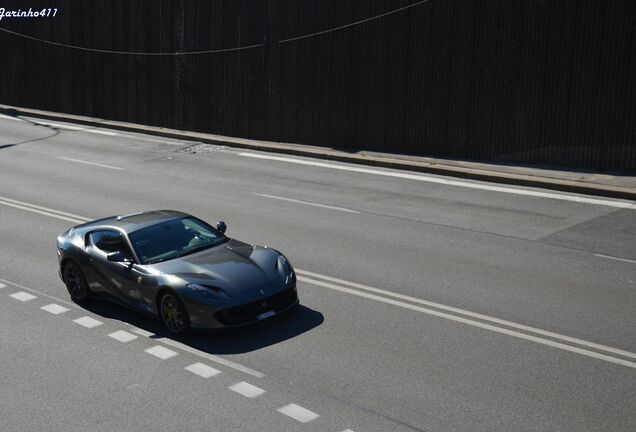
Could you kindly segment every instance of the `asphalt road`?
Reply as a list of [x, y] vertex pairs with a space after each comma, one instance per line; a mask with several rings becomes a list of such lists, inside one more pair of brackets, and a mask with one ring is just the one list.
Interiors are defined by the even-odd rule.
[[[2, 431], [166, 430], [213, 431], [635, 431], [636, 425], [636, 207], [634, 203], [395, 171], [231, 149], [127, 133], [0, 117], [0, 421]], [[297, 268], [302, 306], [292, 314], [229, 334], [197, 334], [171, 340], [156, 322], [101, 301], [82, 308], [71, 302], [57, 274], [54, 240], [59, 233], [85, 219], [159, 208], [180, 209], [212, 222], [226, 220], [229, 236], [282, 250]]]

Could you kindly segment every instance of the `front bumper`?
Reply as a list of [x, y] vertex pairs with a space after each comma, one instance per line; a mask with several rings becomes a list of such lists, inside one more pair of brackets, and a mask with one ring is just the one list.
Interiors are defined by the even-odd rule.
[[292, 286], [271, 296], [248, 303], [240, 305], [235, 305], [225, 308], [213, 308], [207, 305], [195, 304], [186, 304], [190, 317], [192, 329], [209, 330], [235, 328], [253, 324], [275, 316], [278, 316], [290, 310], [299, 304], [296, 287]]

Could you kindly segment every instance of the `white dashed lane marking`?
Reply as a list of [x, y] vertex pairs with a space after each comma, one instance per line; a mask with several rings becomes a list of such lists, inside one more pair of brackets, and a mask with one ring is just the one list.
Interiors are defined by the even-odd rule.
[[[320, 415], [301, 406], [293, 403], [277, 409], [277, 411], [301, 423], [308, 423], [320, 417]], [[245, 381], [241, 381], [226, 388], [245, 397], [250, 398], [256, 398], [266, 393], [266, 391]], [[131, 341], [139, 337], [133, 333], [148, 337], [154, 334], [140, 329], [132, 327], [131, 332], [122, 330], [118, 330], [108, 334], [109, 337], [123, 343]], [[222, 372], [201, 362], [197, 362], [185, 367], [184, 369], [203, 378], [209, 378], [217, 375]], [[143, 351], [162, 360], [164, 360], [177, 356], [179, 353], [160, 345], [156, 345]], [[73, 322], [87, 328], [93, 328], [101, 325], [105, 323], [88, 316], [84, 316], [73, 320]], [[54, 315], [58, 315], [72, 310], [56, 303], [51, 303], [39, 308]], [[15, 299], [24, 302], [39, 298], [22, 290], [9, 296]], [[5, 284], [0, 283], [0, 288], [6, 288]], [[341, 432], [353, 432], [350, 428]]]
[[178, 353], [162, 346], [157, 345], [152, 347], [145, 350], [145, 352], [154, 356], [162, 360], [168, 359], [178, 355]]
[[69, 311], [70, 309], [54, 303], [52, 303], [45, 306], [42, 306], [41, 309], [55, 315], [58, 315], [65, 312]]
[[78, 163], [89, 165], [96, 166], [109, 169], [118, 170], [124, 170], [124, 168], [118, 167], [113, 166], [99, 163], [88, 161], [73, 158], [61, 157], [57, 157], [57, 159], [73, 162]]
[[103, 324], [102, 322], [87, 316], [85, 316], [80, 318], [73, 320], [74, 323], [78, 324], [87, 328], [93, 328]]
[[[234, 362], [228, 360], [196, 349], [171, 339], [162, 337], [157, 337], [154, 333], [131, 326], [130, 331], [139, 335], [148, 338], [153, 337], [154, 341], [168, 345], [206, 360], [218, 363], [250, 375], [261, 378], [265, 376], [264, 374]], [[1, 282], [35, 293], [42, 297], [45, 297], [58, 303], [64, 304], [72, 308], [77, 308], [76, 304], [50, 295], [43, 292], [25, 286], [18, 283], [0, 278]]]
[[235, 369], [247, 374], [260, 378], [265, 377], [263, 373], [254, 370], [247, 367], [231, 361], [196, 349], [175, 340], [163, 337], [158, 337], [154, 334], [145, 330], [133, 327], [131, 331], [144, 337], [153, 338], [153, 340], [197, 356], [206, 360], [221, 364], [228, 367]]
[[32, 300], [38, 297], [22, 291], [15, 293], [9, 296], [19, 301], [24, 302]]
[[112, 333], [108, 334], [108, 336], [120, 342], [125, 343], [133, 340], [138, 338], [137, 336], [131, 333], [121, 330], [119, 330]]
[[288, 198], [282, 197], [266, 194], [258, 193], [254, 193], [255, 195], [267, 198], [273, 199], [295, 203], [300, 204], [324, 208], [346, 212], [351, 213], [360, 213], [360, 211], [350, 209], [346, 208], [328, 205], [306, 201]]
[[198, 362], [185, 367], [184, 369], [195, 374], [205, 378], [209, 378], [216, 375], [220, 373], [220, 371], [216, 369], [202, 363]]
[[246, 397], [251, 398], [255, 398], [265, 393], [265, 390], [243, 381], [228, 387], [229, 389]]
[[277, 411], [294, 419], [302, 423], [306, 423], [316, 419], [320, 416], [319, 415], [311, 411], [296, 404], [293, 403], [278, 409]]

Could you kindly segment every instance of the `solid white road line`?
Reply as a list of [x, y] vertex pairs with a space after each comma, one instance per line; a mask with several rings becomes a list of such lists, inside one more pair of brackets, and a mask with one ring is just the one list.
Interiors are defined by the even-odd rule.
[[23, 121], [24, 120], [15, 117], [2, 114], [0, 114], [0, 118], [6, 119], [9, 120], [19, 121]]
[[44, 121], [39, 120], [35, 121], [32, 121], [40, 125], [48, 126], [61, 129], [75, 130], [79, 131], [84, 130], [84, 128], [76, 126], [62, 124]]
[[7, 197], [0, 196], [0, 201], [4, 201], [15, 204], [35, 209], [41, 210], [48, 214], [49, 213], [53, 213], [51, 214], [66, 216], [70, 218], [79, 220], [84, 221], [89, 221], [90, 219], [84, 216], [79, 215], [71, 213], [65, 212], [50, 208], [12, 199]]
[[609, 259], [626, 262], [632, 263], [636, 263], [636, 260], [634, 260], [623, 258], [615, 257], [607, 255], [601, 254], [596, 253], [595, 256]]
[[474, 318], [525, 331], [575, 344], [580, 345], [618, 355], [636, 359], [636, 354], [631, 352], [626, 351], [568, 336], [525, 325], [454, 307], [384, 290], [352, 282], [299, 269], [296, 270], [297, 275], [304, 275], [344, 285], [403, 300], [436, 308]]
[[73, 320], [74, 323], [78, 324], [87, 328], [93, 328], [99, 326], [103, 324], [102, 322], [87, 316], [83, 316], [83, 317]]
[[636, 209], [636, 204], [626, 202], [584, 197], [580, 196], [512, 188], [501, 186], [493, 186], [484, 184], [453, 180], [449, 180], [442, 178], [413, 174], [404, 173], [395, 171], [387, 171], [344, 165], [283, 157], [243, 152], [239, 154], [240, 156], [284, 162], [338, 170], [362, 173], [440, 184], [505, 193], [553, 199], [589, 204], [629, 209]]
[[3, 205], [19, 209], [24, 210], [58, 219], [67, 221], [75, 223], [82, 223], [86, 221], [81, 220], [64, 216], [57, 214], [36, 209], [36, 208], [29, 207], [17, 204], [0, 199], [0, 205]]
[[302, 423], [306, 423], [316, 419], [320, 416], [313, 412], [293, 403], [277, 409], [277, 411], [294, 419]]
[[40, 307], [40, 309], [41, 309], [50, 313], [54, 315], [58, 315], [62, 313], [64, 313], [71, 310], [63, 306], [53, 303]]
[[[30, 118], [29, 120], [34, 123], [41, 125], [55, 127], [55, 128], [79, 131], [112, 136], [119, 136], [126, 138], [142, 140], [172, 145], [184, 145], [180, 143], [156, 139], [148, 138], [142, 136], [135, 136], [102, 129], [96, 129], [89, 127], [84, 127], [46, 121], [35, 118]], [[11, 116], [0, 114], [0, 118], [15, 121], [25, 122], [26, 120]]]
[[51, 127], [70, 130], [79, 131], [98, 134], [110, 136], [115, 136], [120, 135], [117, 133], [93, 128], [89, 127], [83, 127], [65, 124], [51, 122], [34, 119], [32, 122], [38, 124]]
[[132, 328], [131, 332], [153, 339], [153, 340], [178, 349], [198, 356], [205, 359], [245, 373], [253, 376], [261, 378], [265, 376], [264, 374], [242, 365], [215, 355], [204, 352], [174, 340], [161, 337], [156, 337], [156, 335], [150, 332], [136, 328]]
[[110, 136], [115, 136], [119, 135], [119, 134], [115, 132], [111, 132], [97, 129], [85, 129], [82, 131], [90, 133], [105, 135]]
[[6, 286], [5, 284], [1, 283], [0, 284], [0, 289], [7, 287]]
[[120, 134], [118, 135], [122, 138], [135, 139], [133, 140], [146, 141], [156, 143], [171, 145], [176, 146], [182, 146], [186, 144], [185, 142], [176, 142], [157, 139], [148, 138], [144, 136], [137, 136], [124, 134]]
[[21, 291], [10, 295], [8, 296], [16, 300], [23, 302], [31, 301], [37, 297], [28, 293]]
[[168, 359], [178, 355], [178, 353], [160, 345], [156, 345], [143, 351], [154, 356], [162, 360]]
[[340, 211], [352, 213], [361, 213], [358, 211], [340, 207], [327, 205], [305, 201], [287, 198], [271, 195], [259, 193], [254, 193], [255, 195], [268, 198], [290, 202], [306, 205], [330, 209]]
[[[169, 141], [157, 139], [148, 138], [144, 136], [137, 136], [119, 133], [114, 131], [76, 126], [67, 124], [57, 123], [32, 118], [30, 121], [37, 124], [62, 129], [79, 131], [110, 136], [118, 136], [125, 138], [160, 143], [169, 145], [182, 146], [183, 143]], [[24, 122], [25, 120], [18, 118], [1, 114], [0, 113], [0, 118], [11, 120]]]
[[120, 342], [125, 343], [129, 342], [138, 338], [139, 337], [133, 334], [122, 330], [119, 330], [112, 333], [108, 334], [108, 336]]
[[255, 398], [265, 393], [266, 391], [260, 388], [248, 383], [243, 381], [228, 387], [229, 389], [246, 397], [251, 398]]
[[523, 333], [472, 320], [442, 312], [387, 298], [317, 280], [313, 280], [302, 276], [298, 276], [298, 280], [342, 292], [378, 301], [403, 308], [449, 320], [499, 333], [556, 348], [612, 363], [636, 369], [636, 363], [626, 360], [591, 351]]
[[202, 363], [198, 362], [185, 367], [184, 369], [192, 373], [200, 376], [204, 378], [209, 378], [213, 376], [217, 375], [221, 372], [216, 369]]
[[101, 167], [104, 168], [116, 170], [126, 170], [123, 168], [117, 167], [109, 165], [93, 162], [77, 159], [73, 158], [61, 157], [57, 157], [57, 159], [73, 162], [78, 163], [84, 164]]
[[[543, 330], [460, 309], [399, 294], [342, 280], [319, 274], [297, 269], [298, 274], [304, 274], [321, 279], [327, 280], [370, 291], [446, 310], [499, 324], [581, 345], [631, 358], [636, 358], [636, 354], [626, 351]], [[181, 349], [186, 350], [191, 350], [190, 352], [208, 359], [242, 371], [249, 374], [259, 377], [265, 376], [263, 374], [219, 357], [208, 354], [179, 343], [179, 342], [168, 339], [165, 343], [182, 345]], [[50, 209], [44, 212], [24, 207], [26, 209], [54, 217], [62, 217], [52, 212], [62, 213], [56, 210]], [[33, 292], [38, 292], [36, 291], [8, 281], [3, 281]], [[337, 287], [332, 289], [348, 292], [350, 291], [357, 295], [360, 294], [352, 290], [344, 288], [345, 291]], [[367, 298], [377, 299], [387, 300], [377, 296], [367, 296]], [[331, 287], [334, 285], [322, 283], [322, 286]], [[598, 254], [595, 255], [610, 258], [616, 258]], [[54, 297], [43, 294], [47, 297], [54, 299]], [[321, 285], [321, 282], [317, 281], [316, 285]], [[0, 204], [3, 204], [2, 199], [0, 196]], [[45, 207], [35, 206], [39, 208]]]

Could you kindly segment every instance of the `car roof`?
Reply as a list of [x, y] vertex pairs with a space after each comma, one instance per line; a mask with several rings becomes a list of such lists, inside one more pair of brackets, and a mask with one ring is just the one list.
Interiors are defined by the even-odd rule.
[[110, 227], [115, 227], [127, 233], [127, 234], [162, 222], [174, 219], [186, 217], [190, 217], [191, 215], [179, 211], [171, 210], [155, 210], [151, 211], [145, 211], [103, 218], [88, 222], [75, 228]]

